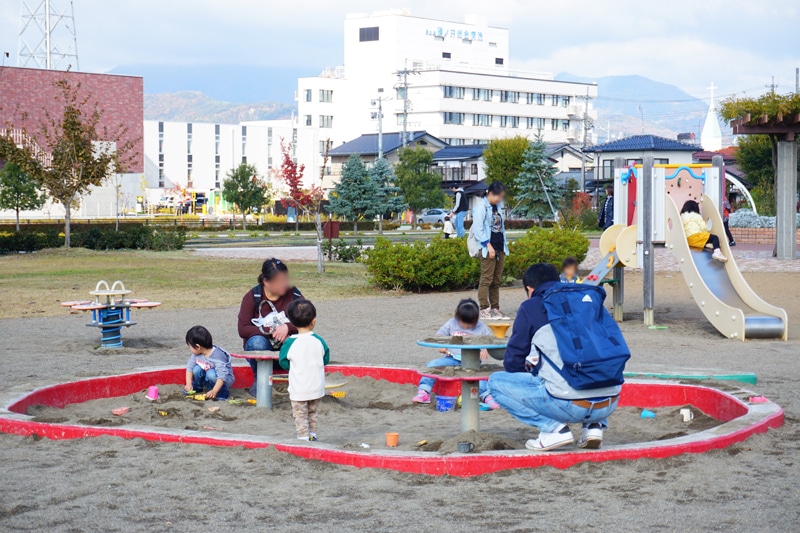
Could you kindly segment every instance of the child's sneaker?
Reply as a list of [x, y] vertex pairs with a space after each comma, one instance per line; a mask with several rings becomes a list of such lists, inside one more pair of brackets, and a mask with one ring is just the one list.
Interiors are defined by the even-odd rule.
[[315, 434], [310, 434], [308, 438], [308, 441], [315, 442], [319, 440]]
[[479, 317], [480, 320], [494, 320], [495, 318], [493, 311], [489, 308], [484, 309], [480, 310]]
[[504, 314], [499, 308], [495, 309], [491, 309], [492, 318], [496, 319], [505, 320], [510, 318]]
[[722, 253], [720, 249], [715, 249], [712, 255], [712, 258], [723, 263], [727, 262], [728, 259]]
[[412, 399], [412, 403], [425, 404], [430, 404], [431, 400], [429, 393], [423, 390], [418, 390], [417, 395]]
[[499, 409], [501, 407], [494, 399], [491, 395], [487, 395], [483, 400], [484, 403], [489, 406], [490, 409], [493, 410]]

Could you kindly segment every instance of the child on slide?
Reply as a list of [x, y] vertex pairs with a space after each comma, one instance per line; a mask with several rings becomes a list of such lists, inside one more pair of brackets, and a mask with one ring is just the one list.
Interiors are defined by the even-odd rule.
[[721, 253], [719, 237], [710, 233], [708, 230], [706, 222], [700, 214], [699, 203], [688, 199], [684, 204], [681, 210], [681, 219], [688, 244], [691, 248], [704, 249], [709, 246], [713, 248], [712, 258], [723, 263], [729, 260]]
[[[447, 321], [437, 332], [436, 336], [459, 336], [492, 335], [492, 331], [483, 323], [479, 319], [480, 309], [477, 302], [472, 299], [464, 299], [459, 302], [454, 317]], [[456, 349], [452, 350], [440, 347], [439, 352], [445, 356], [428, 362], [427, 367], [461, 366], [461, 351]], [[429, 404], [431, 400], [431, 391], [436, 381], [435, 378], [424, 377], [419, 381], [418, 392], [411, 402], [422, 404]], [[493, 410], [500, 407], [488, 392], [487, 381], [481, 380], [479, 386], [480, 399]], [[484, 349], [480, 353], [481, 361], [486, 361], [489, 356], [488, 351]]]
[[578, 260], [574, 257], [566, 257], [562, 263], [562, 271], [560, 277], [561, 283], [581, 283], [581, 279], [578, 275]]

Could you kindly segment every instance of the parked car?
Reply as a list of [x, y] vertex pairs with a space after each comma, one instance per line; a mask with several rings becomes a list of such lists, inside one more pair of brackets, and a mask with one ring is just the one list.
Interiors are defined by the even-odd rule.
[[448, 211], [441, 209], [437, 208], [435, 209], [430, 209], [425, 212], [421, 215], [417, 217], [417, 223], [419, 224], [444, 225], [444, 218], [448, 215]]

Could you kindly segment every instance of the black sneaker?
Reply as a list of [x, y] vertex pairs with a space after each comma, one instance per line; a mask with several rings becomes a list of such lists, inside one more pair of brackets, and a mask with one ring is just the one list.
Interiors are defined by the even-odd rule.
[[732, 240], [732, 241], [729, 242], [729, 246], [733, 247], [736, 246], [736, 242]]

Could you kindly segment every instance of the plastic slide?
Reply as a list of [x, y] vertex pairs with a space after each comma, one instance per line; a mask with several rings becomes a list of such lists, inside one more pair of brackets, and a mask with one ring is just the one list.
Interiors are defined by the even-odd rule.
[[636, 239], [636, 226], [613, 225], [602, 233], [599, 244], [599, 248], [602, 258], [595, 268], [583, 279], [582, 283], [590, 285], [599, 285], [614, 267], [620, 263], [631, 268], [637, 268]]
[[729, 260], [725, 263], [713, 260], [709, 251], [691, 249], [688, 245], [680, 218], [680, 212], [670, 195], [665, 195], [666, 245], [678, 258], [681, 271], [693, 297], [705, 316], [719, 332], [729, 338], [745, 340], [755, 338], [778, 338], [786, 340], [788, 333], [788, 319], [786, 311], [765, 302], [751, 289], [737, 267], [726, 238], [721, 215], [710, 197], [702, 195], [702, 212], [705, 219], [710, 222], [711, 233], [720, 237], [721, 251]]

